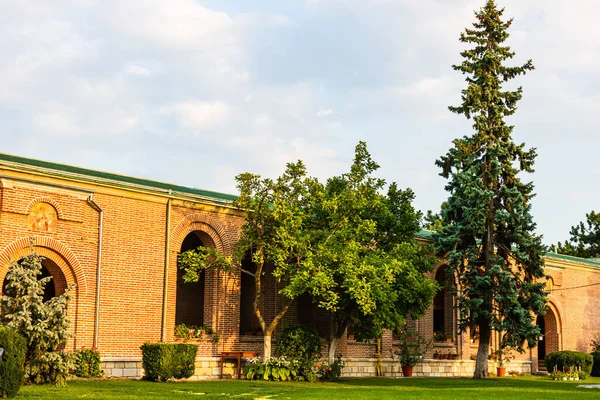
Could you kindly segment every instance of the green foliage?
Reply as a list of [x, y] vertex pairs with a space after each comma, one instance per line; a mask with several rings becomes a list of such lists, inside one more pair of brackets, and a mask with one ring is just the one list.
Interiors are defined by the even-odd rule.
[[18, 262], [13, 262], [9, 268], [6, 277], [7, 282], [6, 291], [0, 300], [0, 306], [3, 312], [0, 316], [0, 322], [16, 330], [26, 339], [27, 347], [25, 362], [25, 383], [52, 383], [58, 385], [65, 385], [67, 376], [72, 368], [72, 355], [61, 350], [69, 335], [68, 330], [71, 323], [67, 317], [67, 307], [74, 285], [69, 287], [64, 294], [53, 298], [46, 302], [43, 301], [44, 287], [50, 281], [51, 277], [38, 279], [42, 272], [42, 258], [35, 252], [32, 242], [31, 253]]
[[371, 157], [364, 142], [360, 142], [356, 147], [354, 161], [347, 173], [329, 179], [326, 185], [318, 191], [318, 204], [311, 223], [313, 251], [312, 269], [309, 292], [319, 301], [319, 306], [332, 312], [338, 327], [335, 337], [340, 337], [351, 320], [357, 340], [380, 337], [384, 329], [393, 329], [402, 324], [407, 316], [421, 317], [428, 308], [437, 288], [437, 284], [423, 275], [431, 270], [435, 260], [417, 242], [415, 237], [420, 228], [421, 215], [412, 205], [414, 194], [411, 189], [402, 190], [393, 182], [384, 193], [385, 181], [372, 176], [380, 167]]
[[591, 355], [593, 359], [593, 363], [591, 372], [591, 376], [598, 377], [600, 377], [600, 350], [597, 350], [593, 352], [592, 351]]
[[26, 340], [21, 335], [11, 328], [5, 327], [0, 327], [0, 348], [4, 348], [4, 352], [0, 366], [0, 398], [10, 397], [14, 397], [19, 390], [23, 382], [24, 376], [24, 366], [26, 350]]
[[[302, 381], [306, 379], [304, 375], [300, 374], [300, 363], [296, 360], [289, 360], [285, 357], [281, 356], [282, 357], [271, 357], [264, 361], [258, 358], [249, 359], [249, 365], [243, 369], [247, 380], [281, 381]], [[309, 375], [308, 378], [310, 382], [316, 379], [314, 375]]]
[[565, 371], [571, 369], [574, 367], [579, 367], [589, 375], [592, 371], [592, 367], [594, 360], [593, 356], [584, 352], [570, 351], [559, 351], [550, 353], [545, 356], [545, 364], [548, 371], [554, 371], [555, 368], [560, 371]]
[[337, 381], [340, 377], [343, 369], [345, 365], [342, 359], [342, 355], [337, 355], [335, 361], [330, 364], [327, 362], [317, 363], [317, 370], [316, 374], [319, 376], [319, 380], [324, 382]]
[[205, 269], [216, 269], [226, 271], [230, 271], [232, 267], [232, 258], [224, 255], [214, 248], [200, 246], [196, 249], [189, 250], [179, 254], [177, 258], [177, 262], [178, 268], [183, 269], [185, 272], [182, 278], [186, 282], [198, 282], [201, 271]]
[[83, 378], [98, 378], [102, 377], [104, 373], [101, 368], [101, 360], [99, 351], [93, 347], [91, 349], [87, 349], [83, 348], [75, 353], [75, 376]]
[[570, 255], [585, 258], [595, 258], [600, 257], [600, 213], [596, 213], [593, 209], [590, 213], [586, 214], [586, 221], [572, 227], [570, 233], [571, 237], [570, 241], [565, 241], [564, 244], [558, 243], [557, 248], [558, 253]]
[[[175, 338], [188, 339], [194, 339], [192, 338], [200, 339], [205, 337], [205, 335], [213, 335], [213, 340], [215, 343], [218, 339], [218, 336], [215, 331], [206, 324], [199, 325], [192, 325], [180, 324], [175, 326], [174, 335]], [[215, 341], [215, 337], [217, 338]]]
[[432, 340], [427, 340], [417, 331], [407, 326], [404, 326], [398, 330], [399, 349], [396, 353], [402, 366], [414, 366], [422, 360], [427, 351], [432, 348]]
[[145, 343], [140, 348], [142, 352], [142, 362], [144, 370], [144, 379], [154, 381], [165, 381], [173, 378], [178, 379], [191, 377], [195, 369], [195, 362], [198, 346], [194, 344], [180, 343]]
[[276, 351], [279, 356], [282, 356], [289, 360], [293, 360], [298, 362], [298, 374], [307, 380], [311, 381], [315, 379], [313, 369], [316, 359], [320, 356], [321, 348], [321, 343], [318, 333], [314, 327], [299, 325], [293, 325], [285, 328], [282, 333], [278, 336]]
[[[453, 140], [452, 148], [435, 163], [443, 170], [440, 175], [449, 180], [445, 188], [449, 193], [446, 208], [442, 210], [442, 230], [433, 233], [434, 245], [439, 255], [446, 257], [452, 274], [456, 275], [461, 291], [456, 292], [462, 330], [477, 325], [480, 333], [479, 352], [488, 350], [492, 329], [502, 333], [501, 347], [511, 347], [521, 350], [526, 342], [530, 346], [535, 346], [540, 332], [535, 323], [536, 316], [544, 313], [547, 298], [544, 289], [543, 257], [545, 249], [541, 242], [541, 236], [535, 234], [536, 225], [532, 219], [530, 199], [534, 196], [532, 183], [522, 181], [517, 175], [522, 172], [532, 173], [536, 153], [535, 149], [526, 150], [524, 144], [516, 144], [511, 137], [513, 126], [507, 125], [504, 119], [514, 114], [522, 94], [522, 88], [512, 91], [503, 89], [503, 83], [534, 69], [531, 60], [519, 66], [508, 66], [504, 64], [516, 54], [503, 44], [509, 36], [508, 30], [513, 20], [502, 21], [503, 10], [499, 10], [493, 0], [488, 0], [483, 8], [475, 13], [476, 22], [461, 34], [460, 41], [473, 47], [462, 52], [463, 62], [452, 67], [466, 75], [467, 86], [462, 92], [462, 104], [456, 107], [449, 107], [450, 111], [473, 119], [474, 134]], [[487, 377], [487, 364], [477, 364], [476, 377]]]

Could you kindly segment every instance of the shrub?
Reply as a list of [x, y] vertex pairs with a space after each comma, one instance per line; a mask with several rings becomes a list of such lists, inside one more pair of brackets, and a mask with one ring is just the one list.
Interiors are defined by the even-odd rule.
[[103, 376], [103, 372], [101, 369], [101, 363], [100, 354], [98, 350], [93, 347], [90, 349], [85, 349], [83, 348], [76, 353], [75, 358], [75, 376], [83, 378], [98, 378]]
[[588, 374], [592, 371], [593, 358], [592, 355], [583, 352], [569, 351], [560, 351], [547, 354], [545, 357], [545, 363], [548, 371], [553, 371], [555, 366], [560, 371], [567, 370], [573, 367], [579, 367]]
[[318, 333], [315, 328], [302, 325], [293, 325], [285, 328], [282, 333], [278, 336], [276, 350], [277, 354], [284, 357], [289, 360], [294, 360], [298, 362], [299, 367], [298, 374], [309, 381], [315, 381], [316, 377], [313, 370], [316, 359], [320, 356], [321, 348], [321, 343]]
[[195, 369], [195, 360], [198, 348], [196, 344], [180, 343], [146, 343], [140, 347], [142, 351], [142, 362], [144, 370], [144, 379], [155, 381], [165, 381], [172, 378], [178, 379], [191, 377]]
[[592, 353], [591, 354], [591, 355], [593, 359], [593, 364], [591, 372], [591, 376], [598, 377], [600, 377], [600, 351], [596, 351]]
[[259, 358], [254, 358], [249, 360], [250, 365], [244, 368], [246, 379], [251, 380], [282, 381], [297, 380], [303, 380], [306, 378], [299, 373], [300, 366], [298, 360], [288, 360], [283, 356], [279, 357], [271, 357], [265, 362]]
[[340, 355], [338, 355], [336, 360], [332, 364], [328, 364], [328, 362], [318, 363], [317, 366], [317, 375], [319, 375], [319, 380], [324, 381], [334, 381], [338, 380], [344, 367], [344, 363], [341, 358], [343, 357]]
[[0, 323], [14, 329], [25, 338], [27, 345], [25, 360], [25, 383], [52, 383], [58, 385], [65, 385], [67, 376], [73, 367], [71, 354], [61, 350], [70, 335], [68, 331], [70, 324], [67, 314], [68, 303], [75, 285], [72, 285], [61, 295], [44, 302], [43, 296], [45, 285], [50, 281], [51, 277], [38, 279], [42, 272], [42, 258], [34, 250], [32, 241], [31, 246], [31, 253], [20, 260], [11, 264], [5, 278], [7, 282], [5, 293], [0, 299], [0, 308], [4, 311], [0, 316]]
[[402, 366], [414, 366], [421, 361], [426, 353], [432, 346], [432, 342], [426, 339], [415, 330], [406, 326], [398, 330], [399, 345], [399, 349], [396, 353]]
[[0, 398], [9, 397], [14, 397], [19, 390], [24, 378], [24, 366], [26, 349], [27, 349], [25, 339], [15, 331], [6, 327], [0, 327], [0, 347], [4, 349], [4, 354], [0, 366]]

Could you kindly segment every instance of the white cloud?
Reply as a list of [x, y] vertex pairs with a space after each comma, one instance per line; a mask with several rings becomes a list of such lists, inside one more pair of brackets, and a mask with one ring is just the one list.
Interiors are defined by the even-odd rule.
[[331, 109], [320, 109], [317, 113], [316, 115], [319, 117], [326, 117], [332, 114], [333, 112], [333, 110]]
[[172, 116], [176, 117], [179, 125], [184, 128], [213, 128], [222, 125], [228, 121], [231, 111], [230, 106], [222, 102], [210, 102], [195, 100], [191, 100], [167, 106], [160, 109], [159, 113], [163, 115]]
[[112, 21], [117, 29], [134, 36], [150, 39], [162, 45], [178, 49], [205, 48], [218, 44], [220, 35], [233, 26], [233, 20], [226, 13], [214, 11], [204, 7], [192, 0], [122, 0], [113, 3], [108, 12], [107, 19]]
[[33, 127], [39, 131], [45, 132], [54, 137], [65, 137], [76, 136], [81, 133], [81, 128], [78, 127], [76, 122], [68, 114], [56, 111], [52, 111], [50, 112], [42, 113], [35, 116], [33, 120]]
[[126, 70], [128, 74], [137, 76], [142, 77], [150, 77], [152, 74], [148, 69], [140, 66], [134, 65], [129, 65]]

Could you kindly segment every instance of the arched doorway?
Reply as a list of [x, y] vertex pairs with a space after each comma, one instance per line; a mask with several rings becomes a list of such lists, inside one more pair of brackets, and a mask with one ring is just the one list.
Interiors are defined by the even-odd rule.
[[[38, 280], [49, 277], [52, 278], [44, 285], [44, 290], [43, 301], [45, 302], [57, 296], [61, 295], [65, 292], [67, 285], [66, 279], [64, 274], [58, 265], [53, 261], [43, 257], [42, 262], [41, 274], [38, 276]], [[5, 275], [2, 287], [2, 293], [7, 295], [7, 289], [8, 281]], [[18, 261], [19, 265], [23, 259], [22, 259]]]
[[452, 296], [448, 282], [447, 275], [447, 266], [443, 265], [438, 268], [435, 275], [435, 279], [441, 289], [436, 294], [433, 301], [433, 330], [435, 341], [445, 341], [453, 338], [453, 326], [452, 315], [453, 309], [452, 300]]
[[[198, 281], [188, 283], [183, 280], [184, 271], [178, 268], [177, 273], [176, 305], [175, 324], [197, 325], [201, 325], [205, 323], [204, 313], [205, 303], [205, 294], [206, 272], [204, 270], [200, 272]], [[193, 231], [186, 236], [182, 243], [180, 251], [181, 253], [201, 247], [214, 247], [211, 237], [207, 233], [200, 231]]]
[[547, 307], [545, 311], [545, 315], [541, 315], [536, 318], [536, 324], [540, 329], [541, 335], [538, 341], [537, 354], [538, 352], [538, 369], [544, 371], [545, 367], [544, 359], [547, 354], [553, 352], [560, 350], [559, 341], [560, 336], [558, 319], [555, 313], [551, 307]]

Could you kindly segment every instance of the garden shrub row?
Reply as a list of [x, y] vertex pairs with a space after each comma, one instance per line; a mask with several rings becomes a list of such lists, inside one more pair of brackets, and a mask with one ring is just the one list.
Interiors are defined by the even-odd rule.
[[178, 379], [191, 377], [195, 369], [195, 360], [198, 349], [198, 345], [185, 343], [146, 343], [141, 346], [142, 354], [142, 362], [144, 370], [144, 379], [154, 381], [165, 381], [172, 378]]
[[592, 371], [592, 367], [594, 360], [593, 356], [584, 352], [570, 351], [559, 351], [550, 353], [545, 356], [545, 364], [548, 371], [553, 371], [555, 366], [560, 371], [567, 370], [573, 367], [579, 367], [589, 375]]

